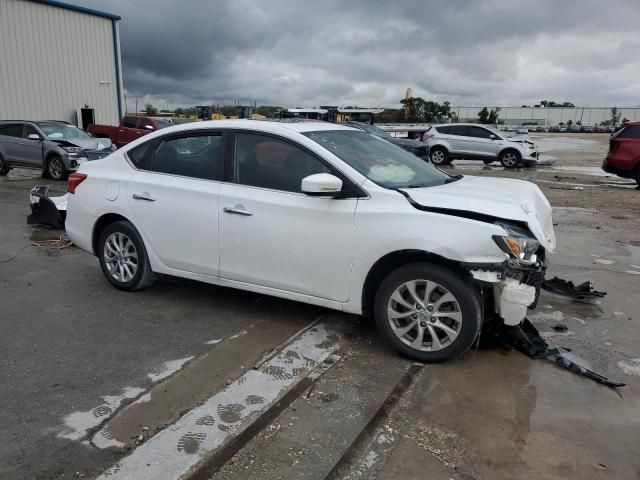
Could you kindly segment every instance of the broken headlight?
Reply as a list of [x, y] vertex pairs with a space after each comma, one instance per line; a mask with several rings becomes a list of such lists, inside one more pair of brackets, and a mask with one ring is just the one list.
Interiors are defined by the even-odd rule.
[[80, 154], [84, 152], [84, 149], [80, 147], [72, 146], [62, 146], [60, 147], [68, 153], [75, 154]]
[[540, 244], [536, 239], [532, 237], [531, 233], [525, 228], [507, 223], [498, 223], [498, 225], [505, 229], [508, 234], [507, 236], [494, 235], [493, 238], [499, 248], [509, 256], [509, 258], [523, 264], [532, 264], [536, 262], [537, 258], [536, 253], [540, 248]]

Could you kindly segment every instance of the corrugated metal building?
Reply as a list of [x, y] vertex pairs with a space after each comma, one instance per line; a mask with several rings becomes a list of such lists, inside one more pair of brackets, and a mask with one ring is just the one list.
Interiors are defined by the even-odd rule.
[[100, 123], [117, 123], [123, 112], [121, 62], [119, 38], [119, 16], [51, 0], [0, 0], [0, 119], [65, 120], [80, 125], [80, 109], [86, 105], [95, 110], [95, 122]]

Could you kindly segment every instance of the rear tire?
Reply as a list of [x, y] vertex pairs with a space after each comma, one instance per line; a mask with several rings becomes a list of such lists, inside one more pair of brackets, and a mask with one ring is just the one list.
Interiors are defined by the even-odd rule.
[[129, 291], [134, 291], [142, 289], [151, 285], [155, 279], [155, 274], [151, 269], [147, 253], [142, 238], [133, 225], [127, 221], [117, 221], [106, 226], [100, 234], [98, 244], [97, 253], [103, 273], [109, 282], [118, 289]]
[[469, 350], [477, 338], [481, 327], [481, 309], [477, 291], [471, 281], [466, 281], [456, 272], [440, 266], [427, 263], [412, 263], [399, 268], [387, 276], [380, 285], [376, 293], [374, 308], [374, 314], [377, 325], [386, 342], [402, 355], [421, 362], [443, 362], [457, 358]]
[[2, 156], [1, 154], [0, 157], [0, 175], [4, 176], [5, 175], [9, 172], [10, 169], [8, 165]]
[[441, 147], [434, 147], [430, 150], [429, 157], [431, 162], [435, 165], [445, 165], [450, 163], [451, 161], [449, 158], [448, 152], [445, 148]]
[[66, 180], [68, 176], [68, 173], [65, 167], [64, 162], [60, 156], [56, 155], [51, 155], [47, 160], [46, 171], [49, 177], [55, 180]]
[[499, 159], [503, 167], [508, 168], [516, 168], [520, 166], [522, 157], [521, 157], [520, 153], [515, 150], [509, 149], [502, 152]]

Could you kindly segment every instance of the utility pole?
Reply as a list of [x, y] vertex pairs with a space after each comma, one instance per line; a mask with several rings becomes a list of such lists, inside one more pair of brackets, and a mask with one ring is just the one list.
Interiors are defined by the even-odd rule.
[[138, 98], [136, 95], [135, 100], [135, 114], [137, 117], [138, 113]]

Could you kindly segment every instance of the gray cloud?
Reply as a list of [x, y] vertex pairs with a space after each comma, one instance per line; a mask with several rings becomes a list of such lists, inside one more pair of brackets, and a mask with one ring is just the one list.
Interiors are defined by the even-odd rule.
[[616, 105], [634, 106], [640, 104], [640, 58], [634, 54], [638, 45], [636, 20], [640, 15], [640, 5], [635, 0], [562, 2], [556, 1], [428, 1], [414, 0], [374, 2], [362, 0], [295, 0], [164, 1], [156, 0], [75, 0], [80, 4], [122, 15], [121, 34], [125, 87], [130, 97], [172, 104], [226, 103], [236, 99], [291, 106], [325, 104], [383, 106], [396, 106], [408, 86], [422, 97], [464, 105], [533, 104], [545, 98], [585, 105]]

